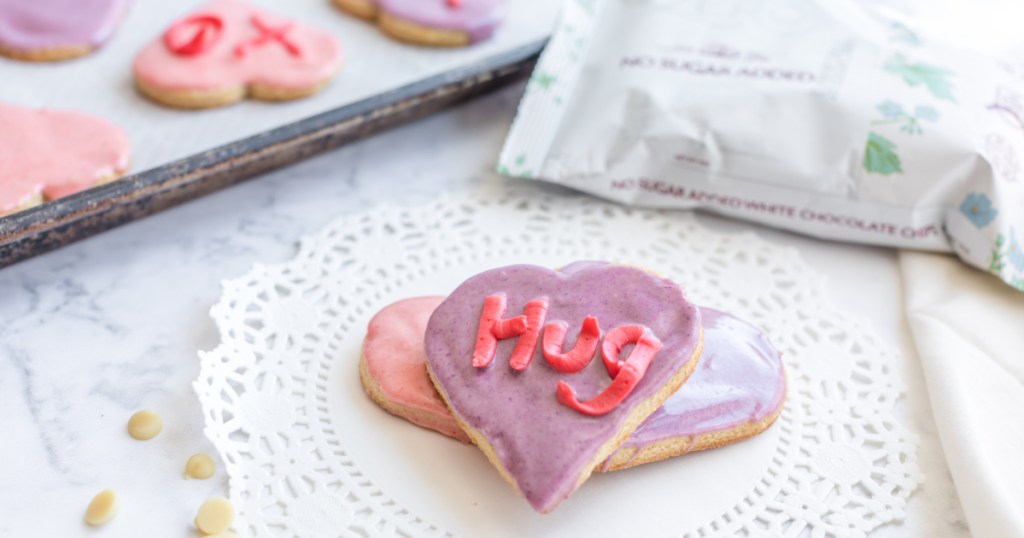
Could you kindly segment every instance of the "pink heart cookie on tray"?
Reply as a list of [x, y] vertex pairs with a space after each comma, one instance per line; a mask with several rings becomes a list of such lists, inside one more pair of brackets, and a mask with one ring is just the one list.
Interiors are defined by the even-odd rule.
[[[634, 267], [597, 264], [567, 273], [521, 264], [487, 271], [465, 281], [433, 312], [426, 330], [424, 345], [430, 377], [462, 428], [509, 483], [539, 512], [549, 512], [568, 497], [638, 426], [684, 383], [698, 363], [702, 345], [700, 313], [676, 284]], [[580, 335], [570, 344], [567, 332]]]
[[101, 183], [115, 179], [126, 171], [129, 163], [130, 143], [125, 133], [117, 126], [101, 118], [82, 113], [29, 108], [7, 104], [0, 104], [0, 179], [0, 216], [41, 203], [42, 199], [50, 200], [72, 194]]
[[129, 4], [129, 0], [0, 0], [0, 54], [10, 57], [32, 61], [57, 61], [81, 56], [89, 53], [107, 41], [113, 33]]
[[172, 24], [165, 33], [143, 48], [136, 57], [133, 66], [135, 83], [140, 92], [159, 103], [181, 108], [208, 108], [234, 103], [247, 97], [272, 101], [296, 99], [312, 95], [326, 86], [342, 64], [341, 43], [330, 33], [259, 9], [239, 0], [217, 0]]

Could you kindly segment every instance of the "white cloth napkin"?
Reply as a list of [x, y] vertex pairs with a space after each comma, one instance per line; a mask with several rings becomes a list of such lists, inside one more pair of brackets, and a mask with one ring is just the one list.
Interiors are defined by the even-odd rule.
[[1024, 294], [1013, 290], [991, 276], [967, 266], [951, 256], [901, 251], [900, 260], [906, 293], [906, 311], [922, 363], [937, 427], [972, 535], [983, 537], [1024, 536]]

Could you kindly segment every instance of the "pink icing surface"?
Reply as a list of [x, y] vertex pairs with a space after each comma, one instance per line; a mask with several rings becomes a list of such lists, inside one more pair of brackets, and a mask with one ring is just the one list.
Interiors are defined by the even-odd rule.
[[[529, 265], [517, 265], [490, 270], [473, 277], [459, 286], [432, 314], [424, 338], [428, 365], [446, 392], [454, 414], [486, 438], [521, 493], [536, 510], [547, 513], [571, 494], [582, 474], [589, 472], [599, 448], [610, 440], [623, 428], [628, 415], [639, 403], [652, 397], [691, 357], [700, 337], [700, 312], [686, 300], [678, 285], [635, 268], [601, 264], [567, 273]], [[583, 400], [598, 394], [609, 384], [608, 372], [600, 359], [574, 374], [561, 373], [548, 366], [538, 345], [530, 367], [519, 373], [509, 367], [509, 357], [516, 342], [512, 339], [499, 341], [496, 360], [487, 368], [474, 368], [471, 363], [481, 306], [486, 295], [505, 292], [508, 300], [508, 316], [522, 312], [527, 301], [546, 295], [549, 300], [548, 321], [565, 321], [571, 326], [578, 326], [587, 315], [595, 316], [605, 330], [624, 324], [645, 325], [664, 345], [632, 392], [617, 407], [599, 417], [585, 415], [559, 403], [554, 392], [559, 381], [566, 380]]]
[[419, 297], [400, 301], [384, 308], [371, 319], [363, 346], [363, 354], [370, 376], [374, 379], [385, 396], [391, 401], [418, 411], [421, 415], [405, 417], [413, 422], [468, 443], [469, 438], [457, 423], [444, 402], [435, 390], [426, 371], [423, 337], [430, 315], [445, 297]]
[[111, 36], [128, 4], [128, 0], [0, 0], [0, 44], [9, 48], [26, 51], [84, 45], [99, 46]]
[[[168, 90], [213, 90], [242, 85], [261, 84], [287, 89], [309, 88], [327, 80], [341, 65], [342, 49], [338, 40], [328, 33], [296, 21], [291, 21], [251, 6], [239, 0], [216, 0], [194, 13], [211, 14], [221, 17], [224, 23], [221, 35], [209, 50], [194, 56], [177, 55], [167, 48], [162, 35], [157, 37], [140, 51], [132, 66], [136, 77], [155, 87]], [[258, 46], [247, 48], [246, 53], [240, 56], [234, 51], [240, 44], [253, 41], [264, 34], [251, 20], [254, 14], [271, 26], [278, 27], [291, 22], [292, 26], [286, 33], [287, 40], [302, 52], [297, 56], [280, 42], [271, 40]]]
[[102, 178], [127, 170], [130, 151], [130, 144], [126, 135], [119, 127], [101, 118], [81, 113], [33, 109], [7, 104], [0, 104], [0, 169], [0, 212], [10, 211], [20, 206], [33, 196], [41, 192], [48, 200], [72, 194], [93, 186]]
[[459, 31], [467, 33], [470, 37], [471, 42], [476, 42], [490, 37], [504, 16], [506, 0], [461, 0], [457, 6], [451, 6], [447, 0], [375, 0], [380, 9], [396, 17], [427, 27]]
[[[704, 349], [698, 367], [686, 384], [646, 420], [623, 445], [641, 449], [668, 438], [690, 437], [727, 430], [740, 425], [765, 419], [780, 407], [785, 396], [786, 383], [780, 354], [759, 329], [731, 315], [709, 308], [701, 308], [704, 331]], [[381, 310], [371, 322], [367, 338], [374, 341], [372, 374], [391, 399], [395, 399], [434, 415], [427, 426], [449, 436], [464, 439], [465, 435], [430, 383], [424, 365], [426, 358], [422, 343], [427, 320], [445, 297], [424, 297], [402, 300]], [[369, 347], [364, 347], [364, 352], [370, 362]]]

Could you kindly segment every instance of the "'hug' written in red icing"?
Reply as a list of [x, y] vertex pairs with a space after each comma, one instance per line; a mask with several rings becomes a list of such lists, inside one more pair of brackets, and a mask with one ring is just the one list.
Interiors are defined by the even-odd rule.
[[[645, 325], [619, 325], [606, 334], [601, 349], [603, 362], [613, 381], [606, 389], [589, 401], [579, 402], [574, 391], [565, 381], [559, 381], [556, 391], [558, 402], [583, 414], [598, 416], [608, 413], [616, 407], [628, 396], [643, 377], [656, 354], [661, 350], [662, 343]], [[518, 338], [510, 358], [510, 367], [517, 371], [525, 370], [531, 362], [548, 310], [548, 299], [544, 297], [531, 300], [526, 305], [524, 314], [506, 319], [507, 299], [503, 293], [486, 296], [480, 318], [472, 360], [473, 367], [482, 368], [489, 366], [495, 357], [498, 341], [509, 338]], [[571, 373], [580, 371], [591, 362], [602, 336], [597, 318], [588, 315], [584, 320], [575, 345], [567, 352], [562, 351], [568, 327], [564, 322], [549, 323], [544, 329], [542, 352], [551, 367], [560, 372]], [[626, 361], [621, 359], [622, 348], [633, 343], [634, 347]]]

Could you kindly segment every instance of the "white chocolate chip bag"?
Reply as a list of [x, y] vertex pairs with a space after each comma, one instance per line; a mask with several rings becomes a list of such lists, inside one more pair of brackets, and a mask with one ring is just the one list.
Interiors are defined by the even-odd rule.
[[654, 207], [699, 208], [828, 239], [937, 251], [953, 251], [970, 264], [993, 273], [1017, 289], [1024, 290], [1024, 184], [1021, 151], [1024, 146], [1024, 81], [999, 60], [934, 42], [901, 20], [840, 0], [571, 0], [535, 69], [503, 149], [497, 170], [505, 175], [551, 181], [626, 204]]

